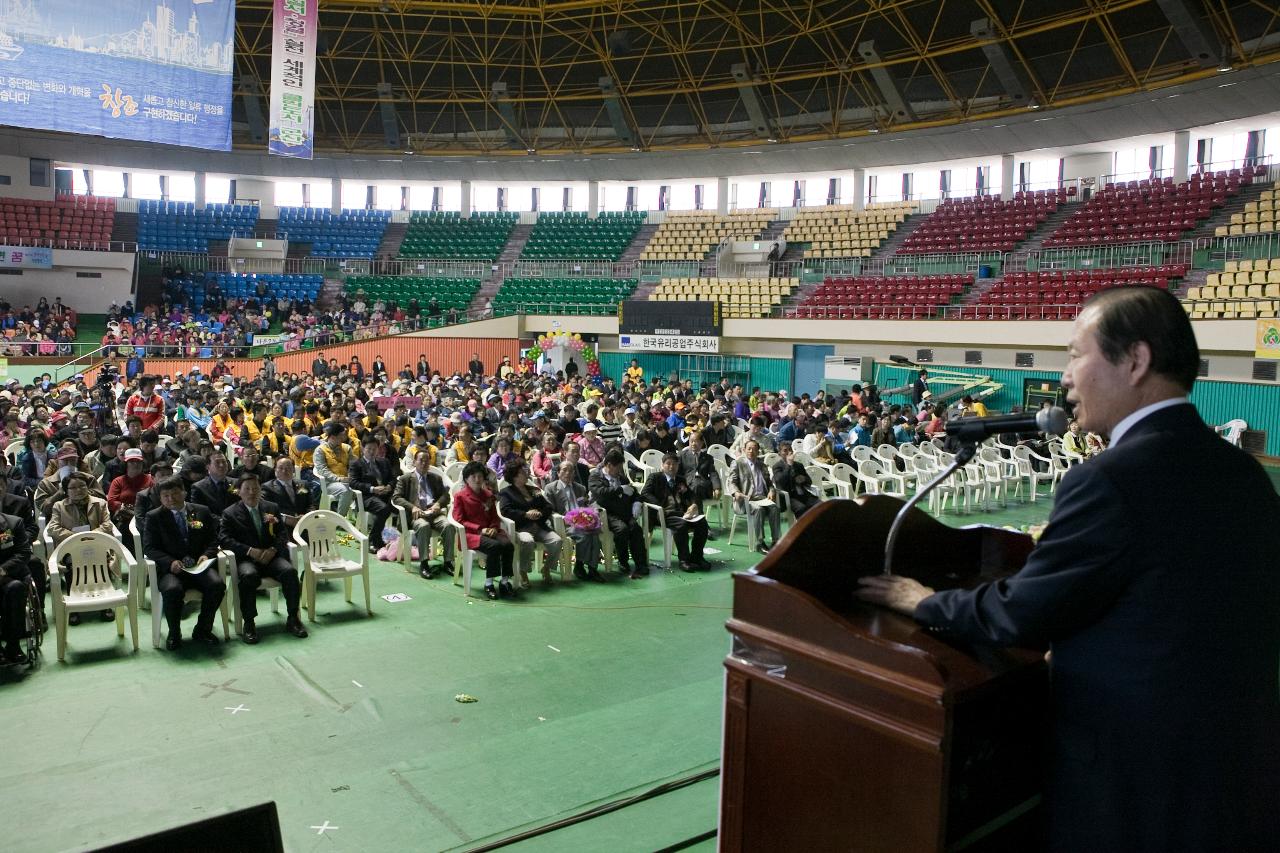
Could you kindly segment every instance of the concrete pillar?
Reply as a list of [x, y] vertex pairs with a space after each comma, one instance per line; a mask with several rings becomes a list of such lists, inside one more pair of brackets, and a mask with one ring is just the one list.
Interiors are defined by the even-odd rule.
[[1011, 154], [1004, 154], [1001, 158], [1001, 176], [1002, 184], [1000, 197], [1004, 200], [1008, 200], [1012, 199], [1014, 193], [1015, 173], [1015, 157]]
[[207, 202], [207, 174], [202, 171], [197, 171], [194, 176], [194, 183], [195, 205], [196, 209], [201, 210], [205, 209]]
[[729, 211], [729, 178], [720, 176], [717, 180], [717, 212], [721, 215], [727, 215]]
[[853, 207], [854, 211], [861, 211], [865, 210], [866, 202], [866, 174], [864, 168], [855, 168], [853, 171], [853, 183], [852, 187], [853, 201]]
[[1190, 156], [1190, 130], [1179, 130], [1174, 133], [1173, 158], [1173, 176], [1175, 183], [1181, 183], [1188, 180], [1188, 167]]
[[337, 215], [341, 213], [342, 209], [342, 183], [340, 178], [330, 178], [331, 194], [331, 202], [330, 209], [333, 214]]
[[125, 170], [122, 174], [122, 198], [132, 198], [132, 173]]
[[592, 219], [597, 218], [599, 213], [600, 187], [598, 181], [590, 181], [588, 185], [588, 217]]
[[460, 186], [460, 210], [462, 218], [468, 218], [472, 212], [472, 185], [470, 180], [462, 180]]

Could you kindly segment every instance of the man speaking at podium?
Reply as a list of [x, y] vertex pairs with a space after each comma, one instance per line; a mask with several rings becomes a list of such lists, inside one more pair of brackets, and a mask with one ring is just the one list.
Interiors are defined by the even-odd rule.
[[1055, 853], [1192, 853], [1280, 851], [1280, 499], [1258, 462], [1208, 429], [1186, 398], [1197, 376], [1199, 352], [1191, 325], [1175, 296], [1153, 288], [1127, 287], [1103, 291], [1088, 302], [1075, 322], [1062, 384], [1084, 430], [1111, 435], [1112, 448], [1065, 473], [1047, 527], [1025, 566], [1012, 577], [969, 590], [934, 591], [906, 577], [862, 577], [860, 598], [906, 613], [937, 634], [965, 642], [1050, 648], [1053, 717], [1051, 777], [1047, 788], [1050, 848]]

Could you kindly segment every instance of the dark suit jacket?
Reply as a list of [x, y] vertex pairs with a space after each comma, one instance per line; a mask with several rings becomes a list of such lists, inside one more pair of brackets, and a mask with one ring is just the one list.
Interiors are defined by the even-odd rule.
[[199, 560], [216, 556], [219, 549], [219, 519], [204, 506], [194, 503], [187, 503], [183, 511], [188, 520], [187, 533], [185, 539], [171, 511], [162, 506], [153, 509], [145, 516], [147, 533], [144, 553], [147, 558], [155, 562], [159, 575], [168, 572], [173, 561], [190, 557]]
[[608, 513], [611, 520], [621, 520], [629, 523], [633, 519], [632, 508], [633, 503], [641, 500], [639, 491], [633, 488], [630, 495], [625, 494], [624, 489], [631, 486], [624, 474], [620, 474], [620, 480], [612, 485], [599, 468], [591, 472], [589, 482], [589, 491], [594, 502]]
[[685, 448], [679, 452], [681, 468], [681, 474], [690, 486], [695, 486], [697, 480], [704, 480], [714, 490], [721, 490], [722, 486], [715, 464], [715, 459], [704, 450], [696, 453], [691, 448]]
[[148, 514], [155, 508], [160, 505], [157, 487], [154, 485], [139, 492], [136, 498], [134, 508], [134, 520], [139, 532], [145, 554], [145, 546], [147, 533], [146, 528]]
[[[259, 462], [256, 467], [252, 469], [251, 473], [257, 473], [260, 483], [264, 486], [275, 478], [274, 469], [265, 463]], [[237, 482], [239, 478], [246, 470], [242, 465], [237, 464], [237, 466], [228, 477], [232, 483]]]
[[[1280, 676], [1280, 570], [1280, 497], [1257, 461], [1208, 430], [1191, 405], [1178, 405], [1147, 415], [1106, 452], [1070, 469], [1063, 477], [1047, 529], [1023, 569], [1010, 578], [969, 591], [944, 591], [922, 601], [915, 619], [946, 635], [973, 642], [1052, 646], [1053, 768], [1049, 799], [1054, 851], [1253, 851], [1280, 849]], [[1230, 494], [1206, 494], [1208, 484], [1221, 484]]]
[[[318, 508], [320, 491], [314, 483], [306, 483], [297, 479], [293, 481], [294, 488], [292, 498], [278, 479], [273, 479], [269, 482], [264, 484], [262, 489], [264, 498], [279, 506], [280, 512], [285, 515], [293, 515], [300, 516]], [[306, 494], [301, 494], [297, 491], [300, 486], [304, 486], [308, 489]]]
[[[370, 496], [371, 487], [378, 485], [395, 485], [397, 480], [389, 462], [385, 459], [376, 459], [371, 463], [362, 456], [351, 461], [348, 471], [351, 488], [364, 494], [366, 498]], [[389, 497], [382, 498], [389, 501]]]
[[229, 507], [237, 503], [239, 499], [231, 490], [234, 486], [234, 482], [230, 478], [224, 479], [220, 488], [210, 477], [206, 477], [191, 486], [189, 497], [190, 501], [201, 504], [207, 508], [215, 515], [220, 515]]
[[[790, 495], [803, 494], [807, 496], [812, 496], [808, 489], [811, 484], [807, 473], [803, 465], [797, 462], [785, 463], [780, 459], [770, 468], [775, 488]], [[797, 482], [798, 478], [804, 478], [802, 485]]]
[[668, 483], [665, 473], [657, 472], [650, 474], [642, 492], [642, 498], [645, 502], [660, 506], [668, 517], [682, 515], [695, 500], [688, 484], [677, 474], [674, 478], [674, 486]]
[[39, 528], [33, 503], [27, 498], [19, 494], [6, 493], [0, 499], [0, 513], [19, 517], [22, 521], [31, 542], [35, 542], [39, 535]]
[[0, 537], [0, 576], [12, 578], [24, 578], [31, 572], [29, 563], [32, 555], [31, 538], [28, 533], [23, 518], [5, 513], [0, 515], [0, 533], [6, 532], [10, 535]]
[[[553, 506], [539, 490], [531, 489], [532, 493], [528, 499], [521, 495], [511, 486], [499, 490], [498, 500], [501, 513], [504, 517], [511, 520], [518, 531], [529, 531], [537, 528], [550, 529], [552, 523], [551, 516], [554, 512]], [[524, 514], [530, 510], [536, 510], [542, 512], [542, 518], [538, 520], [529, 519]]]
[[[247, 507], [241, 502], [237, 501], [222, 514], [219, 539], [219, 546], [234, 553], [239, 561], [249, 561], [248, 552], [250, 548], [263, 548], [274, 547], [277, 551], [277, 557], [288, 559], [288, 535], [286, 526], [282, 523], [274, 524], [274, 530], [264, 522], [261, 536], [256, 530]], [[277, 505], [261, 499], [258, 506], [259, 514], [265, 517], [270, 514], [281, 515], [281, 510]]]
[[[396, 486], [391, 503], [395, 506], [407, 508], [412, 516], [411, 509], [418, 508], [419, 488], [417, 471], [411, 471], [400, 476], [396, 482]], [[436, 473], [428, 471], [426, 475], [431, 492], [435, 500], [433, 505], [447, 510], [450, 505], [451, 497], [441, 478]]]

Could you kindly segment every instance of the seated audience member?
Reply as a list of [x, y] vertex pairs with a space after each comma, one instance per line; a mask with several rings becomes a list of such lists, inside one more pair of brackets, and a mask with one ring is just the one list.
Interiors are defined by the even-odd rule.
[[471, 461], [463, 469], [464, 487], [453, 496], [452, 517], [463, 526], [468, 548], [485, 556], [486, 570], [485, 594], [491, 601], [501, 597], [513, 598], [516, 593], [512, 585], [514, 546], [502, 531], [495, 498], [488, 487], [486, 466], [482, 462]]
[[[0, 513], [21, 518], [33, 545], [39, 537], [39, 524], [33, 502], [22, 493], [21, 480], [10, 477], [14, 472], [8, 457], [0, 452]], [[38, 558], [32, 557], [28, 567], [43, 601], [47, 586], [47, 569]]]
[[346, 516], [354, 497], [349, 469], [354, 457], [351, 447], [343, 441], [348, 437], [347, 431], [341, 424], [332, 423], [325, 430], [326, 437], [324, 442], [313, 450], [314, 474], [324, 490], [335, 503], [334, 509], [339, 515]]
[[264, 577], [279, 582], [286, 604], [287, 617], [285, 629], [299, 639], [309, 636], [299, 616], [301, 588], [298, 575], [288, 558], [286, 527], [275, 504], [261, 500], [261, 485], [255, 475], [247, 474], [237, 483], [239, 500], [224, 511], [220, 519], [219, 546], [234, 553], [237, 564], [235, 588], [238, 595], [243, 624], [241, 635], [244, 642], [251, 645], [260, 642], [256, 627], [257, 604], [256, 594]]
[[513, 442], [511, 438], [499, 435], [495, 443], [495, 451], [488, 457], [487, 466], [493, 473], [496, 479], [503, 480], [506, 467], [522, 459], [513, 451]]
[[701, 433], [696, 431], [690, 433], [687, 447], [679, 452], [681, 475], [690, 487], [695, 499], [701, 502], [720, 499], [722, 485], [714, 458], [705, 450]]
[[812, 482], [804, 466], [794, 460], [794, 452], [790, 445], [784, 444], [779, 447], [779, 460], [774, 463], [771, 472], [774, 485], [777, 490], [787, 494], [791, 510], [797, 519], [820, 501], [819, 496], [812, 491]]
[[600, 467], [591, 472], [589, 480], [589, 491], [594, 502], [607, 512], [610, 531], [613, 536], [619, 571], [633, 579], [647, 578], [650, 570], [646, 545], [639, 519], [642, 504], [636, 490], [626, 478], [624, 471], [625, 460], [621, 451], [614, 449], [607, 453]]
[[230, 464], [225, 455], [220, 452], [214, 452], [207, 461], [208, 475], [191, 486], [188, 500], [203, 505], [216, 515], [220, 516], [228, 508], [236, 504], [238, 498], [235, 485], [228, 475]]
[[[134, 505], [134, 522], [139, 534], [138, 544], [145, 555], [146, 541], [146, 523], [147, 517], [151, 510], [160, 506], [158, 484], [174, 475], [171, 459], [160, 459], [151, 466], [150, 473], [152, 482], [151, 486], [138, 492]], [[185, 493], [185, 482], [183, 485]]]
[[265, 486], [275, 477], [274, 468], [263, 462], [257, 446], [252, 444], [245, 446], [236, 466], [229, 477], [236, 482], [243, 473], [253, 473], [258, 476], [260, 481]]
[[[60, 499], [63, 494], [62, 485], [71, 473], [86, 473], [82, 467], [77, 453], [69, 441], [57, 452], [52, 464], [46, 467], [45, 475], [36, 486], [32, 500], [42, 516], [49, 517], [53, 503]], [[94, 482], [92, 494], [105, 499], [105, 491]]]
[[[115, 537], [116, 532], [110, 518], [110, 513], [105, 499], [91, 493], [92, 486], [90, 476], [76, 470], [61, 481], [60, 488], [62, 497], [52, 504], [46, 529], [54, 548], [76, 533], [99, 532]], [[64, 591], [69, 588], [70, 577], [63, 571], [61, 578]], [[69, 624], [79, 625], [80, 613], [70, 613]], [[113, 610], [102, 610], [104, 622], [114, 619]]]
[[557, 473], [556, 469], [559, 461], [558, 444], [554, 435], [549, 433], [543, 436], [541, 446], [532, 454], [530, 462], [531, 470], [534, 477], [539, 483], [546, 483], [554, 479]]
[[29, 662], [21, 644], [26, 632], [26, 605], [28, 593], [25, 579], [30, 575], [30, 563], [32, 556], [32, 541], [29, 530], [21, 517], [0, 512], [0, 637], [4, 647], [0, 661], [7, 665], [24, 664]]
[[[433, 575], [428, 556], [431, 534], [435, 533], [441, 538], [443, 549], [443, 572], [452, 574], [456, 538], [448, 519], [451, 500], [448, 489], [439, 475], [430, 470], [430, 454], [420, 451], [413, 459], [414, 470], [399, 477], [392, 502], [394, 506], [404, 508], [413, 532], [419, 555], [419, 574], [429, 580]], [[410, 543], [402, 541], [401, 548], [410, 547]]]
[[279, 457], [276, 461], [272, 479], [263, 485], [262, 490], [264, 499], [277, 505], [280, 509], [282, 520], [288, 531], [291, 539], [293, 529], [301, 516], [318, 508], [319, 496], [317, 486], [296, 478], [292, 460], [287, 455]]
[[23, 439], [23, 450], [19, 453], [17, 461], [24, 488], [33, 491], [45, 476], [47, 467], [51, 461], [47, 434], [39, 430], [29, 430]]
[[134, 517], [135, 506], [138, 494], [151, 486], [153, 481], [145, 466], [143, 452], [137, 448], [131, 448], [125, 452], [126, 472], [113, 480], [108, 491], [107, 500], [112, 519], [126, 547], [133, 548], [133, 538], [128, 526]]
[[663, 459], [662, 470], [651, 474], [644, 487], [642, 497], [645, 502], [659, 507], [663, 510], [666, 527], [671, 531], [677, 552], [680, 568], [689, 573], [699, 568], [710, 568], [704, 556], [704, 549], [708, 534], [708, 524], [701, 511], [699, 502], [684, 478], [679, 473], [680, 465], [679, 456], [669, 452]]
[[158, 484], [160, 506], [151, 510], [144, 519], [149, 532], [144, 553], [156, 565], [158, 593], [163, 602], [163, 612], [168, 625], [167, 650], [176, 650], [182, 643], [180, 620], [185, 592], [196, 589], [202, 596], [199, 615], [191, 638], [206, 645], [218, 645], [218, 640], [213, 631], [213, 623], [225, 593], [225, 583], [215, 561], [196, 574], [189, 570], [216, 558], [219, 550], [219, 519], [202, 505], [186, 502], [184, 485], [180, 479], [170, 476]]
[[373, 434], [369, 432], [363, 440], [361, 457], [353, 460], [348, 470], [350, 487], [363, 495], [365, 512], [370, 516], [369, 547], [372, 552], [383, 547], [383, 530], [391, 512], [391, 497], [397, 480], [390, 464], [385, 458], [379, 458], [380, 442]]
[[575, 473], [575, 481], [584, 487], [589, 489], [589, 481], [591, 469], [580, 460], [581, 449], [576, 442], [569, 441], [563, 444], [562, 461], [567, 461], [573, 464]]
[[558, 564], [562, 543], [561, 537], [552, 530], [552, 506], [540, 490], [530, 483], [529, 468], [522, 460], [516, 459], [505, 466], [504, 477], [508, 485], [498, 495], [501, 514], [512, 522], [516, 532], [516, 544], [520, 576], [527, 579], [533, 561], [535, 542], [544, 546], [542, 573], [544, 581], [550, 582], [550, 569]]
[[[763, 526], [766, 519], [770, 528], [771, 544], [776, 544], [780, 536], [780, 515], [771, 474], [760, 458], [759, 445], [752, 441], [744, 446], [744, 455], [735, 460], [730, 470], [729, 487], [737, 512], [748, 517], [755, 539], [749, 546], [753, 549], [765, 554], [769, 549], [764, 542]], [[756, 502], [764, 502], [761, 506]]]
[[[566, 515], [573, 510], [589, 507], [587, 488], [577, 481], [576, 464], [565, 459], [559, 466], [558, 477], [545, 487], [543, 491], [555, 514]], [[601, 552], [600, 531], [580, 529], [566, 524], [566, 532], [574, 543], [575, 562], [574, 573], [579, 579], [604, 580], [597, 570]]]

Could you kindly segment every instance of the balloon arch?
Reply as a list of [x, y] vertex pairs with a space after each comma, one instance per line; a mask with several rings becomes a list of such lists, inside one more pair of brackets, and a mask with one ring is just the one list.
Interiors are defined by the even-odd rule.
[[526, 354], [534, 369], [543, 354], [558, 347], [566, 349], [569, 353], [580, 355], [585, 365], [586, 376], [594, 379], [600, 377], [600, 365], [597, 352], [591, 345], [583, 340], [581, 334], [559, 330], [540, 335]]

